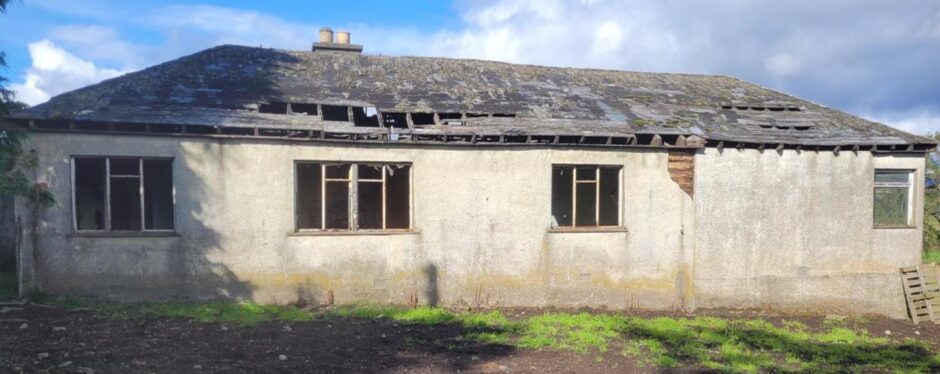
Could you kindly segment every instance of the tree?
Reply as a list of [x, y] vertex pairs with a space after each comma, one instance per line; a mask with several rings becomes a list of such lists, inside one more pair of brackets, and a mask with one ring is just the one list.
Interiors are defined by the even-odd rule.
[[[23, 144], [28, 135], [25, 131], [14, 129], [1, 129], [0, 134], [0, 197], [9, 196], [22, 196], [42, 206], [48, 206], [54, 204], [54, 198], [44, 185], [33, 183], [26, 172], [36, 167], [38, 159], [35, 151], [31, 150], [27, 151], [23, 150]], [[17, 111], [25, 109], [26, 105], [17, 101], [13, 91], [5, 87], [6, 79], [0, 75], [0, 118], [4, 117]], [[0, 0], [0, 13], [5, 13], [9, 0]], [[6, 68], [5, 55], [0, 51], [0, 68]]]
[[[935, 150], [927, 155], [926, 166], [926, 180], [924, 204], [924, 252], [940, 252], [940, 150]], [[940, 142], [940, 132], [933, 132], [925, 136]]]

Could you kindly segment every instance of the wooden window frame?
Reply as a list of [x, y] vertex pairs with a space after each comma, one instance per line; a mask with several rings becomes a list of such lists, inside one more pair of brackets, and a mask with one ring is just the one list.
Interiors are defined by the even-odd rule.
[[[380, 233], [412, 232], [414, 224], [413, 183], [412, 164], [408, 162], [345, 161], [294, 161], [294, 187], [295, 233], [324, 233], [328, 232], [345, 233], [367, 233], [371, 232]], [[300, 182], [297, 172], [299, 164], [315, 164], [320, 166], [320, 228], [300, 228], [299, 206]], [[394, 165], [405, 165], [409, 168], [408, 183], [408, 207], [409, 211], [408, 228], [402, 229], [393, 229], [387, 228], [387, 180], [389, 168]], [[381, 184], [381, 198], [382, 227], [377, 229], [365, 229], [359, 228], [358, 183], [376, 183]], [[349, 228], [343, 229], [326, 228], [327, 220], [326, 206], [327, 200], [327, 182], [343, 182], [348, 183], [348, 212]], [[359, 179], [359, 169], [360, 165], [369, 166], [382, 166], [381, 179]], [[346, 178], [328, 178], [325, 170], [328, 166], [350, 165], [349, 173]]]
[[[874, 191], [879, 188], [907, 188], [907, 200], [906, 204], [907, 220], [905, 224], [899, 225], [887, 225], [874, 223], [875, 207], [874, 202], [874, 198], [872, 199], [873, 209], [873, 228], [878, 229], [907, 228], [915, 228], [916, 224], [914, 214], [914, 199], [916, 170], [912, 169], [875, 168], [873, 176], [873, 187], [872, 191], [874, 196]], [[878, 182], [876, 177], [879, 172], [892, 173], [906, 173], [908, 177], [907, 182]]]
[[[84, 155], [72, 155], [70, 159], [70, 168], [72, 224], [72, 231], [78, 233], [175, 233], [178, 226], [176, 220], [176, 198], [175, 175], [172, 171], [175, 167], [175, 159], [167, 157], [112, 156]], [[105, 159], [104, 229], [97, 230], [79, 229], [76, 194], [76, 159]], [[172, 200], [171, 204], [173, 223], [173, 229], [146, 229], [145, 179], [143, 163], [147, 160], [156, 160], [169, 161], [171, 165], [171, 192]], [[140, 230], [113, 230], [111, 216], [111, 178], [139, 178]], [[111, 175], [111, 159], [130, 159], [137, 160], [138, 175]]]
[[[623, 229], [623, 216], [622, 212], [623, 200], [623, 169], [622, 165], [589, 164], [552, 164], [552, 169], [559, 168], [572, 168], [571, 179], [572, 179], [571, 194], [571, 226], [552, 225], [551, 230], [561, 231], [570, 230], [584, 230], [588, 231], [618, 229]], [[601, 169], [616, 169], [618, 173], [616, 178], [617, 184], [617, 205], [616, 209], [617, 215], [617, 223], [613, 225], [601, 225], [600, 220], [601, 192], [600, 194], [601, 178]], [[595, 184], [595, 194], [594, 225], [578, 225], [577, 220], [577, 191], [578, 184], [586, 184], [591, 183]], [[594, 179], [586, 180], [578, 180], [578, 169], [583, 169], [585, 168], [594, 168]]]

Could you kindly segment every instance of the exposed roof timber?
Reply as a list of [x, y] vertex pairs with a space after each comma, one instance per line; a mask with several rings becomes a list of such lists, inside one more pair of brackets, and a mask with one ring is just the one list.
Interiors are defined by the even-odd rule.
[[18, 128], [38, 132], [57, 132], [126, 135], [277, 139], [303, 141], [358, 142], [390, 144], [428, 144], [525, 146], [529, 145], [564, 146], [661, 148], [670, 149], [695, 149], [707, 147], [763, 150], [771, 147], [779, 151], [786, 149], [826, 151], [838, 152], [843, 149], [850, 149], [854, 152], [865, 150], [882, 153], [927, 152], [935, 148], [935, 144], [917, 144], [889, 143], [861, 145], [857, 144], [841, 144], [819, 145], [784, 142], [779, 143], [708, 140], [696, 135], [669, 133], [585, 133], [564, 135], [517, 132], [486, 132], [484, 128], [427, 129], [368, 128], [336, 125], [317, 128], [235, 127], [153, 124], [59, 120], [2, 120], [0, 128]]

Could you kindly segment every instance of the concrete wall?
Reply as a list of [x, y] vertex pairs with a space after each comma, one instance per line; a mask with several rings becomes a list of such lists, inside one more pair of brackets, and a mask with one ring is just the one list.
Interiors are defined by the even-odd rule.
[[[414, 292], [422, 303], [435, 300], [446, 305], [526, 306], [580, 306], [661, 309], [764, 306], [797, 309], [835, 305], [848, 311], [899, 314], [894, 301], [856, 301], [873, 296], [893, 297], [901, 289], [887, 276], [919, 259], [920, 229], [885, 231], [871, 229], [872, 169], [882, 163], [923, 169], [923, 158], [877, 158], [868, 153], [818, 153], [727, 151], [721, 157], [712, 149], [696, 156], [695, 202], [668, 176], [666, 151], [589, 149], [342, 146], [271, 141], [156, 138], [40, 133], [31, 138], [42, 157], [37, 179], [48, 184], [60, 202], [32, 221], [22, 213], [27, 230], [36, 233], [23, 242], [25, 287], [47, 293], [92, 295], [123, 299], [196, 298], [229, 297], [267, 302], [322, 301], [327, 290], [333, 289], [338, 303], [366, 300], [404, 304]], [[387, 235], [294, 235], [294, 161], [298, 160], [412, 162], [413, 232]], [[72, 155], [174, 157], [177, 235], [156, 237], [91, 237], [72, 233], [69, 160]], [[570, 163], [622, 165], [623, 231], [563, 233], [551, 231], [551, 164]]]
[[[619, 308], [670, 308], [682, 306], [691, 274], [685, 261], [692, 253], [690, 238], [693, 204], [667, 174], [667, 153], [660, 151], [579, 150], [338, 146], [243, 140], [221, 141], [190, 139], [43, 134], [32, 137], [42, 158], [39, 179], [48, 183], [61, 204], [43, 212], [35, 243], [33, 288], [47, 293], [97, 295], [124, 299], [223, 296], [274, 302], [288, 302], [301, 298], [321, 302], [327, 289], [334, 289], [337, 303], [364, 300], [405, 303], [414, 292], [422, 302], [435, 299], [447, 305], [558, 306], [586, 305]], [[386, 235], [294, 236], [294, 160], [412, 162], [414, 233]], [[173, 156], [178, 237], [85, 237], [71, 233], [69, 158], [73, 155]], [[550, 233], [552, 163], [584, 163], [623, 165], [623, 220], [626, 230], [615, 232]]]
[[[708, 149], [696, 159], [696, 228], [697, 236], [694, 269], [694, 281], [698, 307], [755, 307], [812, 312], [833, 312], [880, 313], [902, 318], [906, 314], [898, 268], [919, 264], [921, 251], [923, 178], [925, 160], [923, 156], [875, 156], [867, 152], [818, 152], [735, 150]], [[916, 170], [914, 227], [906, 229], [873, 229], [873, 176], [875, 168], [895, 168]]]

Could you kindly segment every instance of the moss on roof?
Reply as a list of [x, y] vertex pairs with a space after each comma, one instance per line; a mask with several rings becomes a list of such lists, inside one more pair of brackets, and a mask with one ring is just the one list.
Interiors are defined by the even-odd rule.
[[[251, 120], [259, 103], [269, 101], [364, 106], [374, 106], [380, 111], [512, 113], [529, 126], [541, 126], [531, 119], [570, 119], [580, 127], [589, 126], [593, 119], [602, 128], [612, 121], [622, 123], [625, 128], [671, 128], [717, 140], [759, 141], [763, 139], [784, 139], [795, 143], [897, 144], [932, 143], [932, 141], [727, 76], [652, 73], [549, 67], [463, 59], [376, 56], [355, 53], [294, 51], [223, 45], [57, 96], [16, 116], [33, 119], [76, 119], [159, 123], [180, 120], [176, 112], [187, 112], [186, 123], [214, 125]], [[284, 116], [283, 123], [296, 125], [298, 120]], [[761, 107], [800, 109], [772, 111]], [[265, 120], [277, 126], [276, 117]]]

